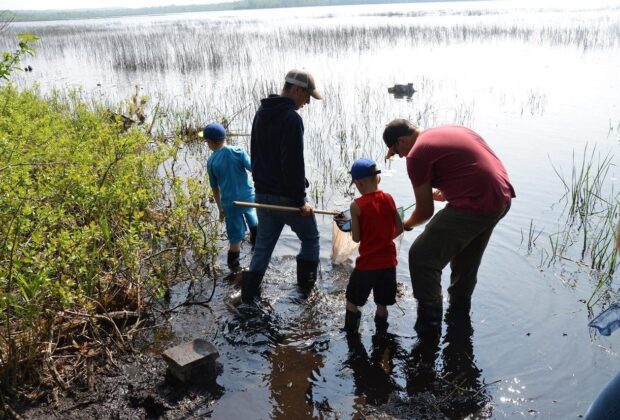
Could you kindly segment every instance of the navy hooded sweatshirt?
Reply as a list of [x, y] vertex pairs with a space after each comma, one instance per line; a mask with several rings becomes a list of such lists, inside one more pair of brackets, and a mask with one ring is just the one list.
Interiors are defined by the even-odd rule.
[[261, 100], [261, 105], [257, 111], [253, 121], [251, 136], [251, 161], [252, 173], [256, 193], [269, 194], [282, 196], [293, 200], [295, 205], [302, 207], [305, 202], [305, 190], [308, 185], [305, 175], [303, 145], [304, 125], [301, 117], [296, 111], [293, 99], [273, 94]]

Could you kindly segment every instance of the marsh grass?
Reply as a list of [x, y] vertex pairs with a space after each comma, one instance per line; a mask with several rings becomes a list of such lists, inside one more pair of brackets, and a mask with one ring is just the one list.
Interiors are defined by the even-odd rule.
[[534, 224], [534, 220], [531, 218], [527, 234], [527, 238], [524, 234], [522, 229], [521, 232], [521, 244], [526, 243], [528, 253], [531, 253], [535, 247], [536, 242], [539, 237], [543, 232], [542, 230], [537, 230], [537, 228]]
[[[50, 60], [76, 51], [76, 55], [111, 70], [140, 72], [149, 71], [164, 72], [175, 71], [185, 74], [246, 68], [255, 61], [261, 62], [260, 51], [273, 51], [283, 55], [298, 50], [302, 39], [305, 52], [311, 54], [327, 54], [371, 51], [396, 42], [406, 46], [426, 45], [445, 45], [510, 39], [539, 45], [572, 46], [581, 50], [612, 48], [620, 46], [620, 22], [600, 20], [594, 25], [589, 24], [565, 26], [551, 23], [538, 25], [514, 24], [502, 24], [476, 19], [463, 23], [429, 24], [409, 14], [387, 14], [396, 21], [392, 23], [363, 23], [349, 26], [332, 25], [277, 26], [267, 32], [258, 21], [231, 18], [221, 19], [213, 18], [201, 21], [158, 22], [152, 25], [139, 24], [120, 26], [112, 23], [85, 25], [77, 25], [21, 26], [19, 30], [33, 33], [41, 38], [39, 53], [41, 58]], [[479, 12], [445, 11], [445, 16], [494, 16], [495, 11]], [[6, 48], [13, 34], [8, 30], [0, 39], [0, 48]], [[385, 22], [385, 13], [367, 17], [379, 17]]]
[[[588, 270], [595, 285], [587, 304], [591, 306], [604, 295], [608, 295], [613, 276], [619, 265], [614, 236], [616, 223], [620, 216], [620, 196], [614, 189], [609, 176], [614, 165], [614, 157], [611, 153], [601, 154], [594, 146], [590, 151], [586, 144], [580, 157], [573, 153], [571, 175], [565, 177], [559, 169], [552, 165], [565, 190], [561, 200], [565, 205], [565, 222], [562, 229], [549, 236], [550, 253], [547, 259], [547, 265], [559, 260], [576, 262], [577, 266]], [[532, 227], [530, 227], [529, 242], [535, 242], [536, 238], [532, 237]], [[566, 256], [572, 250], [577, 250], [576, 257]]]

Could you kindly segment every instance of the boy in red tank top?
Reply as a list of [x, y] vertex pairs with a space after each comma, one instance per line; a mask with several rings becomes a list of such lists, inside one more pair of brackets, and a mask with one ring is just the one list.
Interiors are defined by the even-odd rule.
[[347, 286], [346, 299], [345, 332], [350, 333], [358, 333], [361, 314], [359, 308], [365, 304], [372, 290], [376, 305], [375, 322], [378, 331], [386, 331], [388, 314], [387, 306], [394, 304], [396, 296], [396, 246], [392, 240], [403, 232], [403, 224], [392, 197], [378, 188], [380, 171], [372, 160], [363, 158], [355, 161], [351, 170], [352, 181], [362, 195], [350, 205], [352, 240], [360, 243], [359, 256], [356, 260], [355, 267]]

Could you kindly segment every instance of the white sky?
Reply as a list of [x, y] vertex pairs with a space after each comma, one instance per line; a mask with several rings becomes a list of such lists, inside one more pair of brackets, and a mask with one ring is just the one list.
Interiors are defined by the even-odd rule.
[[116, 7], [133, 8], [172, 5], [171, 4], [179, 5], [200, 4], [221, 3], [232, 0], [50, 0], [0, 0], [0, 10], [40, 10], [63, 9], [105, 8], [112, 8]]

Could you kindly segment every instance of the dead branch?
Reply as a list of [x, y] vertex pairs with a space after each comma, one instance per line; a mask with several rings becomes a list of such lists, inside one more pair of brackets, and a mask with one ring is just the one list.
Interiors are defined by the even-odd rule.
[[52, 344], [50, 341], [44, 355], [44, 359], [50, 373], [55, 383], [56, 383], [64, 390], [68, 389], [67, 385], [64, 381], [59, 373], [56, 368], [54, 362], [52, 358]]

